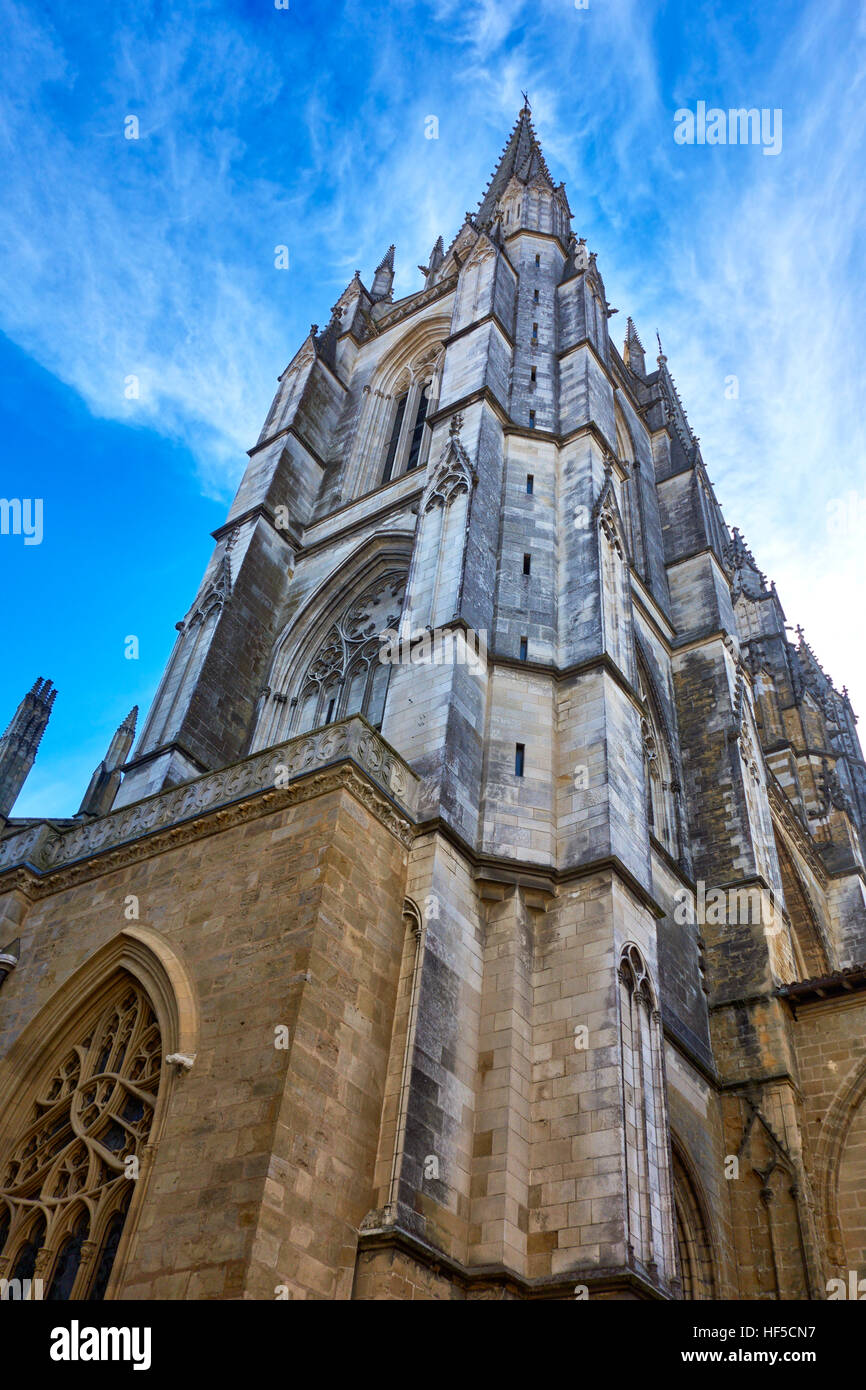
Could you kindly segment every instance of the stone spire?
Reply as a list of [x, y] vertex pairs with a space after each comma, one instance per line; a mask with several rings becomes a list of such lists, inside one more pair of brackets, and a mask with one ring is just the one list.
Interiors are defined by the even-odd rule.
[[95, 770], [78, 812], [78, 816], [96, 817], [107, 814], [111, 809], [122, 780], [122, 768], [133, 745], [138, 711], [135, 705], [114, 734], [105, 757]]
[[632, 318], [630, 316], [627, 321], [627, 330], [624, 348], [623, 359], [627, 366], [640, 377], [645, 377], [646, 373], [645, 362], [645, 352]]
[[425, 278], [425, 287], [430, 285], [434, 281], [436, 274], [444, 259], [444, 249], [443, 240], [440, 234], [430, 254], [428, 266], [418, 266]]
[[392, 292], [394, 276], [394, 262], [395, 246], [392, 244], [376, 269], [370, 297], [375, 301], [389, 298]]
[[0, 743], [0, 824], [7, 819], [33, 763], [56, 697], [56, 691], [51, 681], [39, 677], [21, 702]]
[[738, 527], [732, 527], [730, 543], [725, 547], [724, 557], [733, 573], [733, 585], [734, 595], [744, 591], [748, 597], [758, 598], [767, 592], [766, 576], [758, 567], [754, 556]]
[[475, 222], [482, 227], [493, 218], [498, 204], [512, 178], [517, 178], [522, 184], [528, 184], [534, 177], [540, 177], [547, 182], [552, 191], [555, 187], [532, 124], [530, 106], [526, 100], [481, 201]]

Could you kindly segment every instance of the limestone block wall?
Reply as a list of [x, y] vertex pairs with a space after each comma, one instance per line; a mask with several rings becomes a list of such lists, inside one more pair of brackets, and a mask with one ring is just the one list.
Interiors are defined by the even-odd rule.
[[133, 899], [142, 926], [156, 932], [186, 965], [201, 1020], [195, 1058], [190, 1072], [176, 1079], [145, 1186], [131, 1215], [131, 1238], [114, 1296], [131, 1299], [273, 1297], [279, 1285], [292, 1297], [349, 1297], [357, 1227], [372, 1201], [374, 1163], [403, 937], [401, 914], [407, 854], [404, 844], [339, 781], [295, 789], [296, 803], [233, 825], [206, 819], [176, 845], [146, 841], [117, 869], [93, 860], [79, 876], [50, 875], [32, 889], [27, 915], [19, 922], [22, 964], [5, 986], [0, 1027], [1, 1055], [69, 977], [123, 930]]
[[539, 924], [536, 957], [536, 997], [533, 1034], [534, 1060], [532, 1182], [530, 1193], [530, 1269], [533, 1274], [559, 1275], [576, 1270], [590, 1280], [601, 1272], [624, 1267], [630, 1245], [641, 1268], [653, 1265], [662, 1283], [674, 1278], [673, 1232], [666, 1115], [660, 1055], [646, 1036], [642, 1058], [635, 1050], [623, 1025], [623, 988], [618, 972], [622, 950], [630, 943], [638, 945], [654, 981], [658, 979], [653, 916], [637, 898], [612, 876], [599, 873], [572, 882], [560, 893]]
[[[739, 1298], [731, 1206], [731, 1182], [725, 1175], [726, 1149], [720, 1102], [715, 1088], [705, 1072], [699, 1071], [686, 1055], [669, 1038], [665, 1053], [667, 1090], [672, 1146], [684, 1168], [698, 1211], [693, 1230], [699, 1255], [710, 1265], [712, 1286], [703, 1290], [703, 1297]], [[680, 1201], [685, 1194], [674, 1192]]]
[[[495, 667], [490, 683], [484, 744], [482, 792], [483, 820], [481, 846], [483, 852], [512, 857], [526, 864], [553, 864], [555, 837], [553, 798], [555, 772], [554, 693], [550, 676], [506, 667]], [[523, 775], [515, 774], [517, 744], [524, 747]]]
[[862, 1043], [866, 1021], [866, 1003], [861, 992], [847, 998], [797, 1003], [793, 1034], [804, 1101], [804, 1138], [819, 1226], [826, 1233], [824, 1278], [842, 1277], [847, 1282], [850, 1270], [856, 1270], [858, 1279], [866, 1277], [866, 1074]]

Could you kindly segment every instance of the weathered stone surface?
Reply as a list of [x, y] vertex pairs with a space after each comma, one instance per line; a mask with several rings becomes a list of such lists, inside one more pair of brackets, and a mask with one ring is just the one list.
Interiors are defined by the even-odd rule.
[[[287, 368], [113, 806], [103, 776], [75, 821], [10, 822], [0, 839], [0, 944], [20, 938], [0, 1010], [0, 1166], [21, 1138], [49, 1063], [57, 1069], [81, 1008], [130, 972], [153, 1000], [166, 1052], [147, 1169], [136, 1188], [107, 1296], [134, 1298], [517, 1299], [679, 1297], [824, 1298], [830, 1279], [866, 1270], [866, 1053], [862, 1042], [866, 989], [866, 772], [847, 693], [838, 693], [801, 634], [791, 643], [780, 604], [738, 531], [727, 528], [662, 352], [652, 372], [631, 319], [622, 357], [609, 338], [609, 305], [594, 254], [572, 234], [565, 189], [554, 184], [524, 109], [481, 205], [448, 248], [437, 242], [418, 293], [393, 302], [393, 247], [366, 288], [357, 275]], [[19, 1202], [0, 1176], [15, 1222], [0, 1258], [0, 1276], [24, 1238]], [[50, 1277], [57, 1249], [39, 1255]]]

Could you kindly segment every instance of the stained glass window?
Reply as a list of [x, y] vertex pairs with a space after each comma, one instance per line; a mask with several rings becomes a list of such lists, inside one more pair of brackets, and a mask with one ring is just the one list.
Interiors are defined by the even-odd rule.
[[[107, 1003], [83, 1025], [77, 1039], [39, 1083], [25, 1122], [0, 1170], [0, 1278], [43, 1278], [49, 1300], [103, 1298], [143, 1152], [150, 1133], [161, 1075], [162, 1045], [159, 1026], [146, 994], [132, 978], [124, 973]], [[4, 1212], [8, 1228], [4, 1237]]]

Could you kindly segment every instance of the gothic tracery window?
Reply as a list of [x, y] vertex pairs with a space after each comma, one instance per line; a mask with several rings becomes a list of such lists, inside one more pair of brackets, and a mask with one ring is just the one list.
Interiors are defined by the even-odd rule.
[[396, 631], [399, 625], [407, 577], [405, 572], [392, 572], [379, 579], [357, 598], [352, 600], [332, 625], [307, 666], [291, 705], [286, 727], [275, 727], [268, 740], [273, 742], [292, 733], [302, 733], [360, 712], [375, 728], [381, 725], [391, 666], [380, 661], [380, 635], [387, 630]]
[[383, 484], [426, 463], [429, 450], [431, 432], [426, 422], [433, 409], [438, 392], [438, 379], [441, 366], [441, 350], [437, 348], [431, 350], [400, 374], [396, 388], [387, 427], [380, 482]]
[[0, 1278], [41, 1280], [47, 1300], [103, 1298], [152, 1121], [162, 1072], [160, 1027], [145, 993], [130, 975], [121, 976], [111, 998], [81, 1029], [77, 1040], [38, 1084], [27, 1118], [6, 1156], [0, 1177]]

